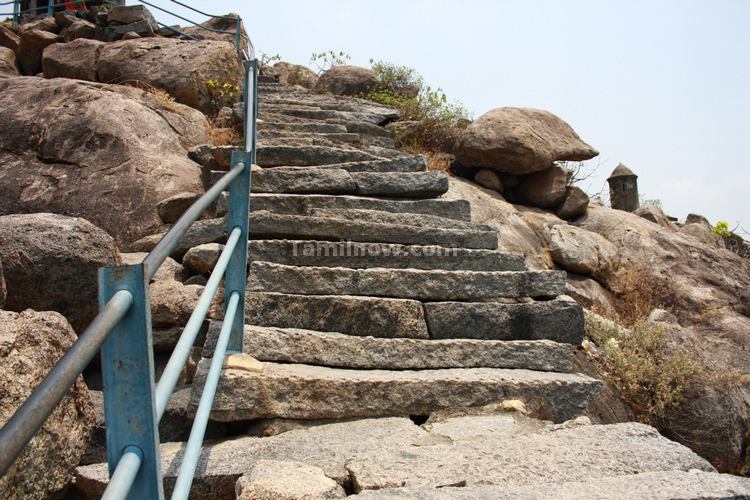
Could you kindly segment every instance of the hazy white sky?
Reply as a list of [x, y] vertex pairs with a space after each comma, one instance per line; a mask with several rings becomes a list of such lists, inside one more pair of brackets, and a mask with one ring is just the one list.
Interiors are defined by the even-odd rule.
[[[690, 212], [703, 214], [710, 219], [741, 223], [750, 232], [750, 175], [744, 155], [750, 142], [750, 0], [603, 1], [599, 0], [381, 0], [374, 2], [343, 0], [242, 2], [223, 0], [187, 0], [189, 4], [214, 13], [239, 12], [258, 51], [281, 55], [290, 62], [308, 64], [312, 51], [343, 50], [352, 55], [352, 64], [367, 65], [370, 57], [415, 67], [432, 86], [443, 88], [450, 98], [461, 102], [477, 116], [497, 106], [520, 106], [547, 109], [569, 122], [582, 138], [600, 151], [598, 174], [583, 186], [591, 193], [601, 190], [609, 173], [622, 161], [638, 174], [642, 196], [661, 199], [666, 212], [682, 219]], [[166, 0], [155, 0], [160, 5], [178, 11], [179, 7]]]

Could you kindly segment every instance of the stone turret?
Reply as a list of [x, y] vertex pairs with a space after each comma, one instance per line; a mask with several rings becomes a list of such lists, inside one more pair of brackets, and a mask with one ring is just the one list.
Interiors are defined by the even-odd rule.
[[620, 163], [614, 170], [608, 179], [610, 194], [611, 208], [632, 212], [639, 207], [639, 197], [637, 181], [637, 175], [631, 171], [628, 167]]

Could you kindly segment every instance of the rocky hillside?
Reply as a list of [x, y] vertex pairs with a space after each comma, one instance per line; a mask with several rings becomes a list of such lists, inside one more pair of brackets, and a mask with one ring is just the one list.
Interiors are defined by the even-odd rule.
[[[425, 157], [399, 150], [399, 111], [357, 97], [377, 83], [377, 75], [364, 68], [337, 67], [319, 78], [307, 68], [281, 63], [264, 68], [260, 90], [257, 166], [253, 166], [244, 352], [227, 356], [193, 489], [193, 498], [573, 498], [749, 498], [750, 480], [718, 472], [745, 471], [750, 411], [746, 378], [750, 264], [715, 240], [704, 218], [678, 226], [654, 210], [637, 214], [607, 208], [574, 186], [562, 162], [584, 160], [598, 154], [561, 119], [546, 111], [500, 107], [472, 123], [456, 142], [453, 174], [429, 170]], [[217, 99], [209, 81], [240, 88], [240, 63], [233, 46], [224, 39], [180, 40], [152, 25], [149, 11], [137, 6], [0, 26], [0, 102], [0, 289], [1, 423], [7, 419], [96, 313], [96, 269], [106, 265], [139, 263], [194, 199], [229, 168], [229, 154], [239, 133], [242, 106]], [[3, 498], [99, 498], [108, 479], [99, 366], [90, 367], [0, 485]], [[226, 240], [223, 196], [187, 234], [150, 284], [155, 359], [158, 378]], [[652, 380], [636, 370], [633, 380], [612, 369], [618, 339], [596, 330], [602, 321], [592, 311], [614, 319], [647, 313], [646, 332], [666, 331], [650, 362], [684, 349], [701, 369], [660, 414], [645, 412], [623, 382]], [[222, 321], [222, 297], [218, 297], [160, 426], [165, 490], [171, 491]], [[623, 347], [640, 326], [614, 325]]]

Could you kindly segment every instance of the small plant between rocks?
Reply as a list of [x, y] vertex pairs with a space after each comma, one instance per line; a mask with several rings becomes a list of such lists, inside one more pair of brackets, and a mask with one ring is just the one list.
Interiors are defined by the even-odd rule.
[[311, 55], [310, 62], [315, 68], [314, 70], [317, 74], [319, 76], [335, 66], [340, 66], [345, 65], [350, 61], [351, 57], [348, 53], [341, 51], [338, 52], [331, 50], [319, 53], [314, 53]]
[[434, 89], [424, 83], [423, 77], [414, 69], [382, 61], [371, 60], [371, 69], [380, 77], [380, 83], [376, 88], [361, 97], [377, 103], [395, 107], [399, 110], [402, 124], [410, 122], [409, 127], [395, 131], [402, 148], [412, 153], [439, 152], [448, 153], [452, 151], [457, 135], [471, 123], [471, 115], [462, 104], [449, 101], [442, 89]]
[[616, 386], [621, 395], [642, 422], [655, 425], [683, 398], [686, 392], [697, 384], [704, 373], [704, 368], [686, 348], [671, 350], [667, 348], [668, 329], [663, 323], [649, 322], [647, 318], [641, 318], [629, 327], [624, 327], [616, 322], [593, 313], [588, 313], [586, 320], [586, 336], [600, 348], [601, 352], [593, 355], [603, 375]]

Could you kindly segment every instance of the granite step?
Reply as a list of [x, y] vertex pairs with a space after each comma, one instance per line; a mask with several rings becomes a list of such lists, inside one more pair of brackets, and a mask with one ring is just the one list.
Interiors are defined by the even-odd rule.
[[[350, 161], [317, 165], [281, 165], [265, 166], [264, 169], [275, 168], [314, 168], [319, 169], [323, 168], [342, 169], [351, 172], [378, 172], [382, 173], [391, 172], [421, 172], [426, 170], [426, 158], [421, 155], [404, 155], [392, 158], [384, 158], [368, 159], [360, 161]], [[221, 146], [210, 148], [211, 162], [205, 162], [211, 169], [219, 171], [229, 171], [232, 147]]]
[[346, 295], [400, 298], [428, 301], [480, 301], [507, 298], [553, 298], [565, 293], [565, 273], [557, 271], [505, 271], [495, 272], [400, 269], [359, 269], [291, 266], [255, 261], [250, 266], [249, 290], [293, 294], [316, 295]]
[[[262, 372], [244, 369], [243, 355], [237, 355], [235, 367], [225, 366], [213, 406], [212, 419], [221, 422], [249, 420], [263, 418], [334, 419], [391, 416], [428, 415], [441, 409], [482, 406], [509, 400], [521, 400], [528, 410], [539, 417], [559, 422], [578, 416], [601, 388], [601, 382], [585, 375], [498, 368], [469, 368], [401, 371], [344, 369], [298, 364], [262, 363]], [[194, 383], [193, 404], [198, 402], [210, 361], [204, 358], [199, 364]]]
[[359, 134], [346, 132], [336, 132], [332, 133], [328, 132], [295, 131], [281, 130], [264, 129], [259, 131], [257, 137], [259, 141], [264, 141], [268, 139], [274, 139], [281, 140], [303, 138], [321, 139], [335, 143], [347, 144], [352, 145], [357, 145], [361, 142], [361, 138]]
[[[354, 336], [333, 332], [253, 326], [245, 326], [243, 352], [261, 361], [302, 364], [352, 369], [417, 370], [451, 368], [500, 368], [558, 372], [573, 372], [573, 346], [545, 340], [539, 341], [495, 341], [460, 339], [434, 340], [399, 338], [382, 338], [371, 336]], [[211, 357], [222, 325], [221, 321], [213, 321], [210, 326], [202, 353], [204, 357]]]
[[272, 145], [258, 145], [257, 150], [257, 164], [262, 167], [289, 166], [314, 166], [328, 164], [383, 159], [375, 155], [356, 149], [348, 149], [320, 146], [294, 146]]
[[[251, 195], [250, 211], [267, 211], [277, 214], [304, 215], [309, 214], [312, 209], [331, 209], [348, 210], [352, 209], [371, 210], [394, 213], [423, 214], [470, 222], [471, 218], [469, 201], [463, 200], [429, 199], [421, 200], [395, 200], [352, 196], [276, 194], [259, 194]], [[225, 213], [226, 209], [221, 210], [221, 205], [216, 208], [219, 213]]]
[[343, 169], [328, 168], [324, 169], [309, 167], [304, 168], [286, 167], [260, 169], [254, 172], [252, 178], [252, 192], [260, 193], [325, 194], [347, 194], [363, 196], [377, 196], [393, 198], [435, 198], [447, 192], [449, 186], [447, 173], [439, 172], [385, 172], [355, 172], [351, 173]]
[[623, 470], [623, 475], [611, 477], [607, 476], [574, 481], [554, 482], [534, 482], [520, 486], [492, 485], [455, 488], [417, 487], [393, 488], [373, 490], [366, 490], [349, 498], [365, 500], [426, 500], [540, 500], [552, 498], [559, 500], [622, 500], [637, 499], [662, 500], [690, 499], [733, 500], [750, 498], [750, 479], [729, 474], [722, 474], [697, 470], [685, 471], [674, 470], [670, 471], [646, 472], [633, 474]]
[[249, 261], [263, 261], [296, 266], [343, 267], [355, 269], [370, 268], [403, 268], [482, 271], [522, 271], [527, 269], [523, 255], [494, 251], [457, 248], [449, 249], [440, 246], [385, 244], [372, 244], [364, 242], [339, 242], [304, 240], [253, 240], [249, 242]]
[[405, 245], [437, 245], [449, 248], [492, 249], [497, 248], [497, 230], [480, 227], [469, 229], [452, 229], [433, 226], [419, 226], [400, 224], [380, 223], [333, 218], [279, 214], [279, 215], [266, 211], [252, 211], [250, 218], [250, 225], [249, 229], [250, 239], [299, 239], [333, 241], [353, 241], [373, 243], [393, 243]]
[[580, 346], [584, 335], [583, 311], [580, 305], [567, 298], [516, 303], [486, 303], [444, 302], [424, 303], [411, 299], [342, 295], [306, 295], [250, 291], [246, 297], [246, 322], [252, 325], [333, 332], [356, 336], [371, 336], [380, 338], [455, 339], [496, 340], [548, 340]]
[[386, 212], [377, 210], [351, 209], [333, 209], [317, 208], [311, 210], [307, 215], [314, 217], [341, 219], [358, 222], [385, 224], [407, 225], [421, 227], [432, 227], [446, 229], [457, 229], [481, 231], [498, 231], [496, 226], [472, 223], [434, 215], [422, 214], [418, 217], [410, 214]]
[[[750, 479], [716, 473], [709, 463], [686, 448], [663, 437], [654, 428], [638, 423], [625, 423], [608, 425], [558, 425], [538, 422], [512, 413], [458, 416], [417, 427], [409, 418], [380, 418], [314, 425], [304, 429], [262, 438], [244, 437], [206, 444], [201, 453], [192, 491], [196, 498], [234, 500], [236, 479], [252, 470], [259, 460], [273, 460], [303, 463], [321, 468], [324, 474], [366, 498], [449, 499], [540, 499], [547, 498], [620, 500], [634, 498], [674, 499], [683, 498], [739, 499], [750, 496]], [[100, 498], [108, 479], [107, 463], [78, 467], [75, 474], [74, 493], [85, 499]], [[169, 496], [181, 464], [185, 443], [168, 443], [161, 446], [165, 490]], [[582, 483], [574, 495], [569, 492], [578, 483]]]
[[245, 310], [247, 324], [264, 326], [334, 332], [355, 336], [374, 336], [382, 338], [405, 338], [430, 339], [422, 303], [413, 300], [341, 295], [318, 296], [259, 292], [251, 292], [246, 293]]
[[320, 120], [334, 120], [340, 122], [364, 122], [379, 125], [398, 118], [397, 112], [379, 113], [343, 111], [339, 111], [332, 109], [322, 109], [305, 106], [282, 104], [269, 104], [260, 102], [258, 117], [263, 120], [266, 113], [275, 115], [287, 115], [300, 118]]
[[267, 131], [274, 132], [309, 133], [325, 134], [338, 133], [348, 133], [346, 126], [341, 124], [331, 124], [323, 122], [297, 123], [286, 123], [267, 120], [258, 120], [257, 126], [259, 134]]

